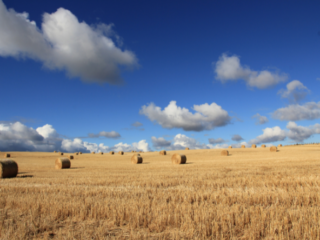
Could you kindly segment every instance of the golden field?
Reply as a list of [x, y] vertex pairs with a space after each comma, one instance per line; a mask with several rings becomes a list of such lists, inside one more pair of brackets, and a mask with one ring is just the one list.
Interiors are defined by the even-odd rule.
[[[231, 156], [220, 156], [221, 150], [192, 150], [170, 151], [164, 156], [156, 152], [142, 153], [144, 164], [131, 164], [132, 153], [110, 155], [90, 154], [74, 155], [70, 169], [55, 170], [55, 161], [59, 153], [11, 152], [11, 159], [19, 164], [19, 173], [16, 178], [0, 179], [0, 239], [320, 239], [320, 145], [282, 146], [278, 152], [270, 152], [268, 148], [241, 148], [228, 149]], [[171, 164], [171, 157], [175, 152], [187, 155], [187, 164], [175, 165]]]

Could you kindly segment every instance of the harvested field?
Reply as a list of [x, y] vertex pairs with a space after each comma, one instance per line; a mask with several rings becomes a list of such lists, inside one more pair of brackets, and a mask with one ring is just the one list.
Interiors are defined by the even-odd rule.
[[[19, 166], [19, 174], [14, 178], [0, 180], [0, 229], [1, 239], [320, 239], [320, 145], [299, 146], [280, 148], [277, 154], [270, 152], [269, 148], [230, 148], [228, 157], [221, 156], [221, 149], [211, 150], [167, 151], [167, 155], [163, 156], [156, 152], [143, 153], [143, 164], [131, 164], [132, 153], [110, 155], [86, 154], [78, 155], [70, 169], [57, 170], [53, 167], [58, 154], [50, 153], [12, 152], [12, 158]], [[186, 164], [176, 165], [171, 163], [171, 158], [174, 153], [185, 154], [188, 160]]]

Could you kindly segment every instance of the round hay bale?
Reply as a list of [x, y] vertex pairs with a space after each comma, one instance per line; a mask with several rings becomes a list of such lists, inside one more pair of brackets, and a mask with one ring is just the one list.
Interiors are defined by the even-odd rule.
[[230, 153], [226, 150], [222, 150], [221, 152], [221, 156], [228, 156], [229, 154]]
[[63, 156], [61, 155], [65, 154], [63, 152], [59, 152], [59, 155]]
[[70, 160], [74, 159], [73, 155], [70, 155], [69, 158]]
[[227, 147], [230, 149], [232, 149], [232, 146]]
[[130, 152], [134, 153], [136, 151], [133, 150]]
[[131, 159], [131, 162], [134, 164], [141, 164], [143, 162], [143, 158], [139, 155], [141, 154], [134, 154]]
[[256, 144], [252, 144], [251, 148], [252, 146], [252, 148], [256, 148]]
[[189, 150], [188, 146], [187, 148], [186, 146], [185, 150]]
[[241, 145], [241, 148], [246, 148], [245, 145]]
[[55, 168], [58, 169], [69, 168], [71, 167], [71, 163], [69, 159], [67, 158], [57, 158], [55, 162]]
[[101, 152], [100, 151], [100, 155], [103, 155], [105, 153]]
[[56, 149], [54, 152], [55, 153], [57, 153]]
[[77, 153], [73, 153], [76, 155], [78, 155], [78, 152], [75, 152]]
[[10, 158], [11, 155], [9, 153], [5, 153], [4, 156], [6, 158]]
[[267, 145], [263, 144], [262, 143], [261, 148], [266, 148], [266, 146]]
[[119, 151], [118, 153], [119, 155], [123, 155], [125, 153], [123, 151]]
[[282, 147], [282, 144], [279, 144], [278, 147]]
[[142, 151], [139, 151], [139, 153], [142, 153]]
[[0, 178], [9, 178], [16, 177], [18, 173], [18, 166], [16, 162], [10, 159], [2, 159], [4, 160], [0, 160]]
[[166, 151], [164, 150], [163, 150], [158, 153], [161, 155], [166, 155]]
[[271, 146], [270, 149], [271, 152], [277, 152], [277, 147], [275, 146]]
[[91, 154], [95, 154], [94, 150], [92, 153], [91, 151]]
[[173, 164], [185, 164], [187, 160], [186, 156], [185, 155], [177, 154], [173, 154], [172, 158], [171, 159]]
[[109, 152], [111, 156], [112, 155], [114, 154], [114, 151], [111, 151]]
[[82, 154], [82, 152], [79, 152], [79, 154]]

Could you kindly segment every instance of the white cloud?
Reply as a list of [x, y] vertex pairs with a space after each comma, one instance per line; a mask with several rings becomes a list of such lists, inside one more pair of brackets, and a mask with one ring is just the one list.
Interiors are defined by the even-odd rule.
[[87, 135], [91, 138], [96, 138], [103, 137], [117, 139], [115, 138], [120, 138], [121, 136], [118, 132], [114, 131], [109, 132], [103, 131], [101, 131], [101, 132], [97, 134], [90, 133]]
[[296, 104], [290, 105], [287, 107], [281, 108], [276, 110], [273, 114], [273, 118], [281, 120], [291, 121], [308, 120], [312, 120], [320, 118], [320, 102], [316, 103], [317, 102], [309, 102], [303, 105]]
[[171, 141], [169, 141], [165, 139], [162, 137], [157, 138], [153, 136], [151, 138], [153, 146], [154, 147], [157, 149], [163, 148], [171, 146]]
[[265, 70], [260, 72], [251, 70], [248, 66], [241, 66], [239, 57], [235, 55], [231, 56], [227, 56], [226, 54], [222, 54], [222, 55], [219, 59], [215, 64], [216, 79], [220, 80], [222, 82], [230, 81], [234, 81], [242, 79], [246, 82], [246, 84], [252, 87], [256, 87], [262, 89], [268, 88], [286, 80], [287, 79], [287, 75], [283, 73], [274, 73]]
[[82, 140], [78, 138], [76, 138], [73, 140], [67, 139], [63, 139], [61, 143], [61, 149], [68, 152], [90, 152], [90, 151], [84, 144]]
[[41, 31], [36, 25], [35, 22], [28, 20], [28, 13], [16, 13], [13, 9], [7, 10], [2, 0], [0, 0], [0, 56], [8, 56], [29, 58], [40, 61], [49, 69], [54, 69], [65, 70], [70, 77], [80, 77], [83, 81], [114, 84], [118, 84], [122, 82], [119, 66], [134, 67], [138, 65], [136, 56], [130, 51], [122, 50], [117, 47], [110, 36], [116, 36], [112, 30], [112, 25], [101, 24], [95, 27], [89, 25], [84, 22], [79, 22], [76, 16], [66, 9], [60, 8], [52, 14], [44, 13]]
[[191, 114], [187, 108], [182, 108], [176, 105], [176, 101], [171, 101], [167, 107], [163, 110], [159, 107], [152, 103], [147, 106], [144, 105], [140, 111], [140, 113], [148, 117], [151, 121], [155, 121], [159, 124], [164, 128], [172, 129], [173, 128], [181, 128], [186, 131], [197, 131], [210, 130], [220, 126], [224, 126], [230, 123], [231, 117], [229, 116], [227, 111], [223, 110], [220, 106], [215, 103], [210, 104], [194, 105], [193, 108], [196, 112]]
[[256, 114], [251, 118], [255, 118], [257, 119], [255, 124], [257, 125], [261, 125], [266, 123], [268, 122], [268, 118], [266, 116], [262, 116], [258, 113]]
[[286, 131], [282, 130], [280, 127], [276, 126], [272, 128], [267, 128], [263, 129], [263, 134], [254, 139], [249, 141], [249, 144], [254, 144], [269, 143], [273, 142], [280, 141], [284, 140], [286, 137], [287, 136]]
[[58, 133], [56, 131], [52, 126], [52, 125], [47, 124], [45, 125], [37, 128], [36, 131], [45, 138], [56, 138], [58, 137]]
[[320, 124], [316, 124], [312, 126], [306, 127], [302, 126], [298, 126], [295, 122], [289, 122], [286, 127], [289, 129], [288, 136], [291, 139], [298, 142], [302, 142], [315, 134], [320, 134]]
[[310, 94], [310, 90], [299, 81], [298, 80], [294, 80], [292, 81], [286, 85], [286, 90], [283, 89], [278, 92], [278, 94], [280, 94], [282, 98], [288, 98], [291, 102], [295, 102], [296, 103], [304, 99], [309, 92]]
[[232, 138], [233, 141], [237, 141], [238, 142], [244, 139], [239, 135], [238, 134], [234, 134]]
[[208, 140], [210, 144], [220, 144], [225, 142], [227, 141], [221, 138], [213, 139], [215, 138], [209, 138]]

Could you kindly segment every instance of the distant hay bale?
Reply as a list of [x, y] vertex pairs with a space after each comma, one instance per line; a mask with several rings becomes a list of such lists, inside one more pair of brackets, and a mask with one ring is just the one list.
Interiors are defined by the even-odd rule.
[[73, 153], [76, 155], [78, 155], [78, 152], [75, 152], [77, 153]]
[[54, 152], [55, 153], [57, 153], [56, 149]]
[[91, 151], [91, 154], [95, 154], [94, 150], [92, 153]]
[[187, 160], [186, 156], [185, 155], [177, 154], [173, 154], [172, 158], [171, 159], [173, 164], [185, 164]]
[[166, 151], [164, 150], [163, 150], [158, 153], [161, 155], [166, 155]]
[[186, 146], [185, 150], [189, 150], [188, 146], [187, 148]]
[[256, 148], [256, 144], [252, 144], [251, 148], [252, 146], [252, 148]]
[[282, 147], [282, 144], [279, 144], [278, 147]]
[[245, 145], [241, 145], [241, 148], [245, 148]]
[[74, 159], [73, 155], [70, 155], [69, 158], [70, 160]]
[[267, 145], [263, 144], [262, 143], [261, 148], [266, 148], [266, 146]]
[[103, 155], [105, 153], [101, 152], [100, 151], [100, 155]]
[[58, 169], [70, 168], [71, 167], [71, 163], [69, 159], [67, 158], [57, 158], [55, 162], [55, 168]]
[[112, 155], [114, 154], [114, 151], [111, 151], [109, 152], [111, 156]]
[[4, 156], [5, 158], [9, 158], [11, 155], [9, 153], [5, 153]]
[[82, 154], [82, 152], [79, 152], [79, 154]]
[[277, 152], [277, 147], [275, 146], [271, 146], [270, 149], [271, 152]]
[[231, 149], [233, 147], [231, 146], [227, 147]]
[[16, 177], [18, 173], [18, 166], [16, 162], [10, 159], [2, 159], [4, 160], [0, 160], [0, 178], [9, 178]]
[[59, 152], [59, 155], [63, 156], [61, 155], [65, 154], [63, 152]]
[[123, 151], [119, 151], [118, 153], [119, 155], [123, 155], [125, 153]]
[[221, 156], [228, 156], [229, 154], [230, 153], [226, 150], [222, 150], [221, 152]]
[[142, 151], [139, 151], [139, 153], [142, 153]]
[[132, 153], [136, 151], [132, 150], [131, 153], [132, 151]]
[[131, 162], [134, 164], [141, 164], [143, 161], [143, 159], [140, 154], [134, 154], [131, 159]]

